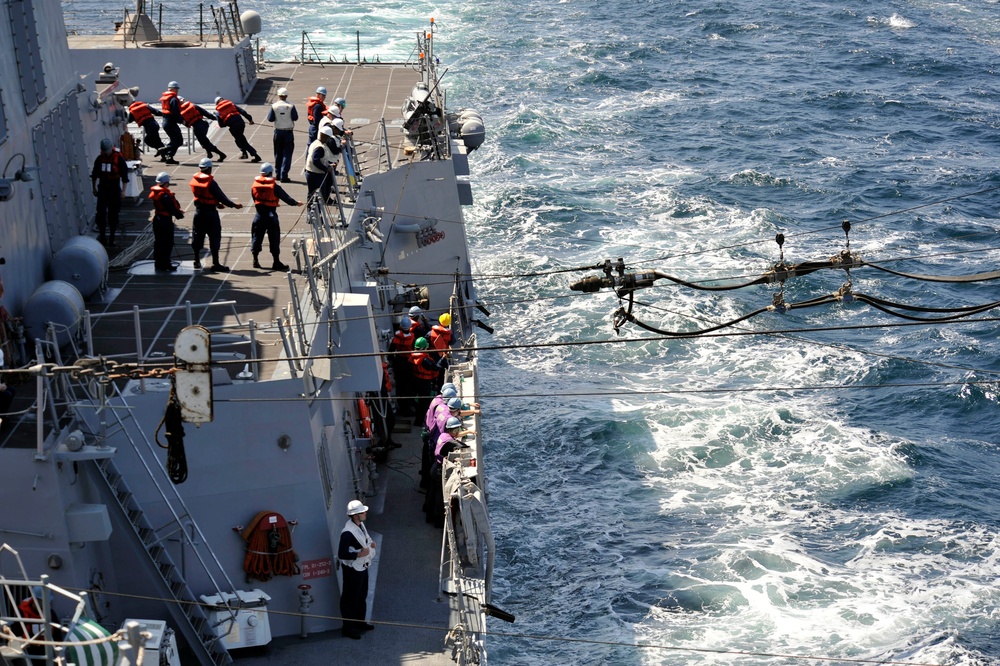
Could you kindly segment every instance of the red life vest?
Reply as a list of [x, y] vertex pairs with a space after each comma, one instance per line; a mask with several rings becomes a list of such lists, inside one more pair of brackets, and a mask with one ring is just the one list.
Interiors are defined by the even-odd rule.
[[172, 90], [168, 90], [162, 94], [160, 100], [162, 109], [161, 109], [164, 114], [170, 114], [171, 112], [169, 102], [173, 99], [178, 97], [176, 93]]
[[[307, 106], [307, 116], [310, 123], [314, 123], [316, 118], [326, 111], [326, 106], [323, 100], [318, 97], [314, 96], [308, 99]], [[318, 111], [314, 111], [318, 105], [320, 107]]]
[[207, 206], [218, 206], [219, 202], [211, 193], [209, 187], [214, 180], [213, 175], [203, 172], [197, 172], [189, 182], [196, 204]]
[[216, 111], [219, 117], [220, 124], [224, 125], [230, 117], [240, 114], [235, 104], [231, 101], [223, 99], [216, 103]]
[[413, 351], [415, 338], [411, 331], [407, 331], [397, 330], [391, 343], [393, 351]]
[[198, 109], [192, 102], [185, 100], [181, 102], [180, 113], [184, 124], [189, 127], [193, 126], [202, 116], [201, 112]]
[[[41, 616], [37, 607], [36, 601], [29, 596], [20, 602], [18, 606], [22, 618], [26, 619], [35, 619], [40, 620]], [[22, 631], [25, 638], [28, 638], [42, 630], [41, 624], [22, 622]]]
[[180, 206], [174, 194], [167, 188], [160, 185], [155, 185], [151, 187], [148, 198], [152, 200], [154, 205], [154, 214], [160, 216], [171, 216], [167, 209], [167, 201], [173, 202], [173, 210], [179, 210]]
[[435, 366], [433, 368], [425, 366], [424, 361], [426, 359], [434, 360], [426, 353], [422, 352], [415, 352], [410, 355], [410, 360], [413, 365], [413, 369], [414, 377], [421, 380], [433, 380], [437, 378], [439, 374], [439, 369]]
[[383, 374], [383, 384], [384, 390], [388, 393], [392, 391], [393, 387], [391, 379], [388, 371], [389, 365], [384, 359], [382, 362]]
[[431, 330], [429, 338], [430, 346], [437, 350], [443, 350], [448, 348], [451, 340], [451, 330], [440, 325], [434, 325]]
[[267, 177], [260, 175], [255, 178], [251, 191], [252, 197], [256, 205], [262, 205], [270, 207], [278, 207], [280, 203], [275, 191], [275, 179], [272, 177]]
[[114, 147], [109, 155], [101, 152], [98, 158], [99, 166], [99, 176], [102, 181], [112, 181], [121, 180], [120, 162], [121, 158], [121, 153]]
[[141, 126], [145, 122], [153, 117], [153, 113], [150, 111], [149, 107], [146, 103], [136, 100], [129, 107], [129, 111], [132, 116], [134, 121]]

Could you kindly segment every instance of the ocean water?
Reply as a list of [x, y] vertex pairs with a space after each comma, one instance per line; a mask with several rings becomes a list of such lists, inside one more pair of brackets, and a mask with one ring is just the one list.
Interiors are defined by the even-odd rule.
[[[1000, 20], [996, 2], [751, 2], [747, 0], [462, 0], [327, 4], [275, 0], [252, 7], [264, 16], [267, 53], [283, 58], [297, 53], [303, 28], [351, 56], [360, 31], [365, 57], [406, 58], [416, 33], [433, 16], [450, 102], [483, 113], [488, 142], [471, 157], [476, 203], [466, 212], [482, 296], [496, 334], [479, 336], [481, 345], [554, 344], [481, 353], [491, 517], [499, 547], [493, 603], [518, 616], [513, 626], [494, 621], [489, 658], [497, 664], [799, 664], [860, 660], [959, 665], [1000, 663], [1000, 518], [997, 311], [953, 323], [912, 325], [857, 301], [764, 314], [705, 337], [661, 338], [629, 323], [614, 331], [615, 294], [573, 292], [570, 283], [600, 271], [560, 272], [622, 257], [631, 271], [657, 270], [699, 284], [746, 282], [778, 262], [824, 260], [846, 250], [903, 272], [957, 276], [992, 271], [1000, 258], [997, 212], [1000, 207]], [[957, 284], [919, 281], [861, 268], [799, 276], [783, 285], [787, 303], [829, 295], [850, 280], [854, 292], [905, 304], [951, 309], [997, 301], [996, 282]], [[706, 293], [661, 280], [637, 293], [633, 314], [655, 328], [684, 332], [714, 326], [770, 305], [779, 285]], [[88, 0], [66, 0], [67, 12], [87, 15]]]

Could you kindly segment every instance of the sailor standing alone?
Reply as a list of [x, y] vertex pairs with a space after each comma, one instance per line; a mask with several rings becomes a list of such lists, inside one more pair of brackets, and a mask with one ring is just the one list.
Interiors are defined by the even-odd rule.
[[348, 504], [347, 511], [348, 519], [341, 533], [338, 550], [338, 554], [343, 575], [340, 610], [343, 618], [343, 634], [352, 639], [360, 639], [363, 631], [374, 629], [374, 625], [365, 622], [367, 607], [368, 585], [368, 569], [375, 555], [376, 545], [369, 535], [363, 522], [367, 514], [368, 507], [358, 500], [353, 500]]

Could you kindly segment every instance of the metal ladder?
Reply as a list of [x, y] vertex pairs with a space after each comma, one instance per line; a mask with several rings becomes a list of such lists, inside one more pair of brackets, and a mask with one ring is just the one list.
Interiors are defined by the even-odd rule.
[[172, 616], [184, 635], [191, 649], [203, 666], [212, 665], [221, 666], [229, 664], [233, 661], [225, 647], [221, 643], [200, 602], [189, 587], [185, 579], [162, 543], [167, 538], [177, 532], [183, 532], [183, 525], [177, 520], [175, 530], [163, 535], [158, 535], [111, 458], [94, 461], [94, 467], [105, 483], [103, 487], [111, 504], [119, 510], [121, 516], [132, 526], [136, 543], [147, 556], [143, 560], [163, 598], [172, 599], [173, 603], [168, 604]]

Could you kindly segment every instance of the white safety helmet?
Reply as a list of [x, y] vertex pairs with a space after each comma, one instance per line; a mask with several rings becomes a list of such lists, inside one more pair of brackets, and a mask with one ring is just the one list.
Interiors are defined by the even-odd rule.
[[170, 185], [170, 175], [166, 172], [161, 172], [155, 177], [155, 182], [161, 185]]
[[344, 121], [340, 118], [336, 118], [330, 123], [336, 127], [343, 132], [345, 128], [344, 125]]
[[348, 503], [347, 510], [347, 515], [351, 516], [367, 512], [368, 511], [368, 507], [358, 500], [353, 500]]
[[260, 168], [260, 173], [263, 175], [267, 175], [269, 176], [273, 174], [274, 168], [272, 164], [264, 161]]
[[276, 93], [278, 97], [287, 97], [288, 95], [288, 90], [283, 87], [278, 89]]
[[198, 165], [200, 169], [204, 170], [205, 169], [209, 169], [213, 167], [213, 162], [207, 157], [205, 157], [200, 160]]
[[325, 96], [327, 94], [327, 90], [325, 87], [321, 86], [316, 89], [316, 94], [321, 94]]
[[324, 126], [320, 131], [321, 136], [322, 135], [327, 136], [332, 138], [334, 135], [332, 128], [329, 126]]
[[217, 96], [214, 101], [214, 102], [216, 105], [221, 101], [224, 99], [220, 96]]
[[421, 314], [422, 312], [421, 308], [419, 306], [413, 305], [409, 310], [409, 315], [412, 317], [416, 316]]
[[462, 429], [462, 423], [460, 419], [453, 416], [448, 419], [445, 426], [446, 430], [458, 429]]

